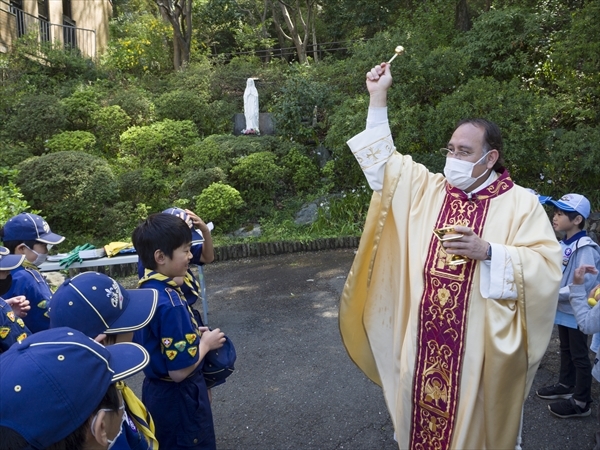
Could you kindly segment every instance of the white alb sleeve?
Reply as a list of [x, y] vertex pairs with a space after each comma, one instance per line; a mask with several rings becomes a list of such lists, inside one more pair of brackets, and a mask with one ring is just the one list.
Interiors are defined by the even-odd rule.
[[480, 293], [485, 298], [499, 300], [513, 300], [517, 299], [517, 290], [514, 277], [514, 269], [510, 255], [506, 250], [504, 246], [500, 244], [490, 243], [492, 250], [492, 255], [491, 260], [487, 260], [481, 261], [480, 274]]
[[350, 139], [347, 143], [358, 162], [372, 190], [378, 192], [382, 190], [386, 162], [395, 150], [387, 117], [387, 107], [381, 107], [379, 108], [369, 108], [366, 130]]

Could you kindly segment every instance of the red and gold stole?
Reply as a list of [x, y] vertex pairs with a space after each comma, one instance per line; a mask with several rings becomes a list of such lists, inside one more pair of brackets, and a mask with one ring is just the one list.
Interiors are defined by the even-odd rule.
[[[434, 237], [433, 230], [425, 266], [424, 287], [419, 314], [419, 330], [417, 336], [417, 350], [413, 383], [413, 405], [410, 449], [446, 450], [451, 444], [456, 410], [459, 399], [459, 387], [462, 365], [470, 289], [477, 262], [472, 259], [461, 265], [449, 265], [452, 256], [446, 253], [440, 240]], [[512, 188], [513, 184], [506, 169], [495, 182], [469, 199], [463, 191], [446, 185], [446, 195], [435, 228], [441, 228], [458, 225], [469, 226], [478, 236], [482, 233], [491, 199], [498, 196]]]

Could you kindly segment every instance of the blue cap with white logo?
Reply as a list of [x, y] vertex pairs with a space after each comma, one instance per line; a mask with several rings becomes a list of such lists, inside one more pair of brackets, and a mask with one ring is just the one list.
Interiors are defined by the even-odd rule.
[[[70, 328], [63, 327], [38, 332], [15, 344], [0, 356], [2, 371], [0, 378], [0, 390], [2, 397], [0, 404], [0, 425], [16, 431], [34, 448], [46, 448], [62, 440], [86, 422], [100, 403], [111, 384], [139, 372], [149, 363], [149, 353], [142, 347], [133, 343], [120, 343], [105, 347], [82, 333]], [[34, 420], [32, 414], [33, 410], [44, 420]]]
[[154, 289], [135, 289], [127, 290], [116, 281], [106, 275], [95, 272], [84, 272], [64, 282], [53, 295], [49, 311], [51, 328], [67, 326], [79, 330], [89, 337], [94, 338], [100, 334], [114, 334], [125, 333], [137, 330], [147, 325], [155, 314], [158, 297], [158, 292]]
[[16, 241], [37, 241], [42, 243], [55, 245], [60, 243], [66, 238], [52, 232], [47, 222], [41, 216], [30, 213], [21, 213], [9, 219], [4, 226], [4, 235], [3, 242]]

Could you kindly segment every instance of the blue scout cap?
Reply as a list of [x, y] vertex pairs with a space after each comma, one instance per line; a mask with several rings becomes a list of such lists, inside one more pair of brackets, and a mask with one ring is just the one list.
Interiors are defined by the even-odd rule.
[[89, 337], [94, 338], [102, 333], [109, 334], [125, 333], [137, 330], [147, 325], [155, 314], [158, 297], [158, 291], [154, 289], [137, 289], [127, 290], [116, 281], [106, 275], [95, 272], [84, 272], [64, 282], [53, 295], [49, 312], [51, 328], [68, 326], [77, 329]]
[[11, 255], [8, 249], [4, 247], [0, 246], [0, 270], [11, 270], [21, 265], [25, 257], [24, 255]]
[[559, 209], [564, 211], [571, 212], [576, 212], [582, 215], [586, 220], [589, 216], [591, 211], [591, 206], [589, 200], [585, 196], [578, 194], [574, 193], [570, 193], [565, 195], [558, 200], [549, 200], [549, 202]]
[[11, 218], [4, 226], [4, 241], [38, 241], [42, 243], [51, 244], [55, 245], [61, 243], [65, 238], [57, 234], [51, 232], [49, 225], [41, 216], [30, 213], [21, 213]]
[[112, 383], [130, 376], [142, 370], [149, 362], [149, 355], [143, 347], [133, 343], [121, 343], [105, 347], [76, 330], [64, 327], [46, 330], [33, 334], [0, 355], [0, 365], [2, 372], [0, 379], [0, 390], [2, 397], [0, 404], [0, 424], [17, 432], [33, 447], [45, 448], [63, 439], [85, 423], [100, 403]]
[[191, 219], [188, 215], [183, 209], [175, 207], [171, 207], [161, 212], [167, 214], [175, 215], [179, 217], [187, 223], [190, 228], [192, 232], [192, 245], [198, 244], [204, 241], [202, 234], [197, 230], [193, 228], [193, 224]]

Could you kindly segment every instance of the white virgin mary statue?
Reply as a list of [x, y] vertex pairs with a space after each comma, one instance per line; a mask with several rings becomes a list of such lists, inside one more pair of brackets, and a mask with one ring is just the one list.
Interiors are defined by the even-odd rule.
[[243, 131], [244, 134], [259, 134], [259, 106], [258, 93], [254, 83], [254, 79], [250, 78], [247, 81], [247, 85], [244, 94], [244, 112], [246, 125]]

